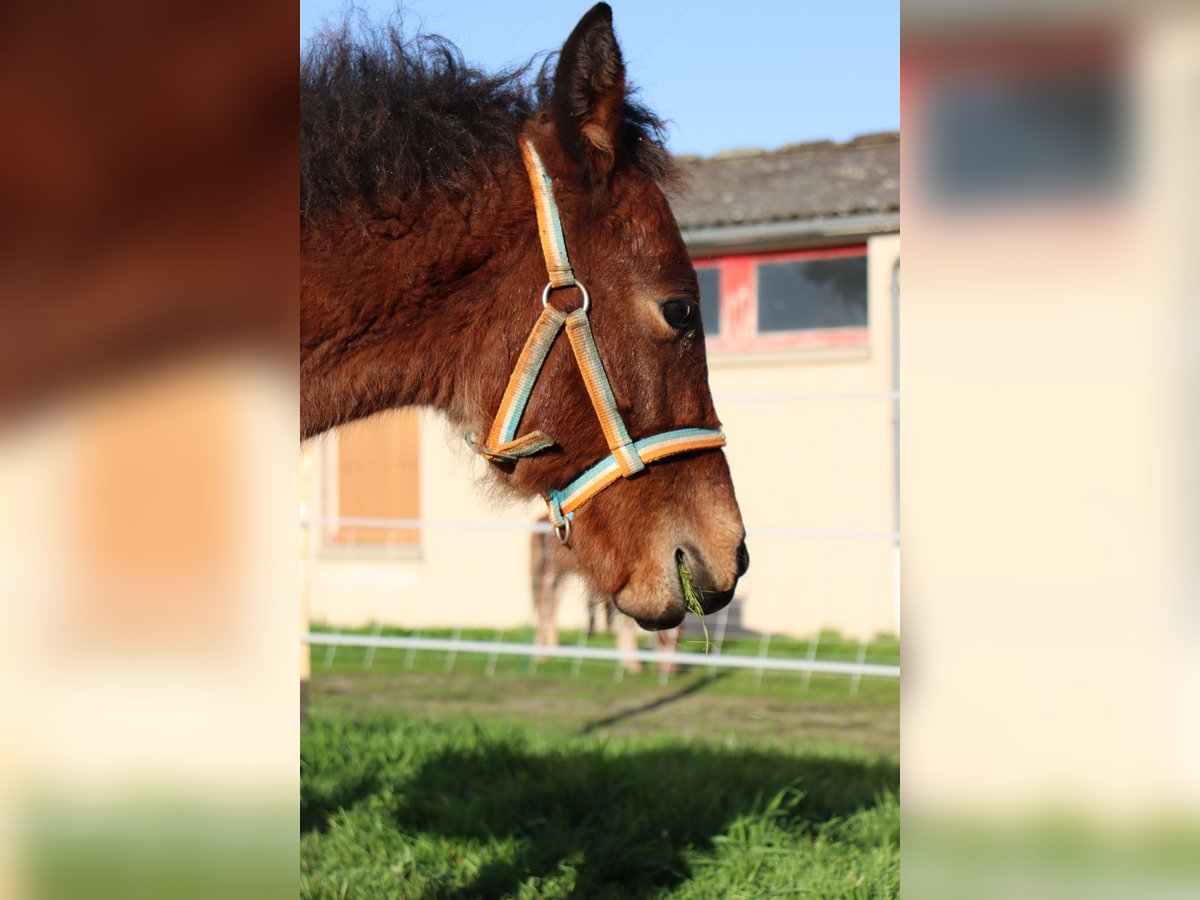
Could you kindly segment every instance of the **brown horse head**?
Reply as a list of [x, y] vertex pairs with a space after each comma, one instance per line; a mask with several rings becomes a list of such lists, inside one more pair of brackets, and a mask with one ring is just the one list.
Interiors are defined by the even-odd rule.
[[[524, 125], [524, 134], [535, 144], [553, 178], [568, 248], [575, 270], [592, 295], [591, 324], [620, 412], [633, 438], [685, 427], [719, 428], [709, 389], [696, 276], [673, 216], [653, 171], [638, 163], [638, 148], [629, 144], [645, 137], [629, 128], [624, 63], [612, 29], [610, 8], [600, 3], [584, 17], [562, 48], [548, 105]], [[632, 478], [619, 480], [577, 513], [568, 561], [629, 615], [652, 627], [671, 627], [684, 617], [684, 602], [676, 560], [683, 559], [703, 590], [706, 612], [724, 607], [747, 563], [743, 527], [723, 453], [713, 449], [656, 463]], [[573, 355], [562, 345], [550, 356], [522, 423], [522, 430], [541, 430], [555, 438], [558, 448], [510, 465], [501, 476], [523, 494], [561, 487], [609, 452]], [[553, 301], [571, 309], [581, 302], [575, 289], [555, 293]]]
[[[526, 109], [509, 97], [510, 133], [494, 142], [482, 170], [447, 162], [441, 180], [472, 185], [467, 191], [430, 191], [438, 172], [411, 159], [407, 188], [375, 197], [371, 213], [325, 214], [323, 228], [307, 221], [303, 238], [306, 295], [302, 323], [302, 392], [313, 408], [304, 425], [314, 431], [382, 408], [413, 403], [440, 406], [466, 431], [486, 435], [497, 413], [510, 373], [539, 312], [547, 273], [538, 238], [533, 196], [517, 146], [521, 138], [531, 141], [551, 177], [571, 264], [591, 295], [590, 324], [621, 417], [634, 440], [678, 428], [719, 428], [709, 389], [696, 275], [662, 188], [675, 175], [669, 157], [655, 137], [656, 120], [630, 100], [608, 5], [600, 3], [585, 15], [561, 49], [552, 83], [546, 78]], [[677, 565], [686, 562], [708, 613], [726, 606], [748, 564], [742, 523], [724, 454], [714, 448], [667, 458], [609, 486], [577, 511], [565, 561], [646, 628], [671, 628], [683, 620], [685, 603]], [[555, 445], [519, 461], [491, 463], [496, 478], [509, 492], [526, 497], [562, 488], [610, 452], [567, 338], [558, 336], [520, 420], [519, 434], [544, 431]], [[317, 174], [366, 169], [362, 160], [322, 159], [316, 141], [306, 165]], [[576, 288], [553, 292], [550, 302], [566, 311], [581, 304]], [[314, 180], [307, 203], [320, 206], [322, 186], [337, 181], [328, 173], [324, 182]], [[334, 279], [356, 277], [357, 302]], [[346, 310], [366, 304], [372, 311], [369, 324]], [[499, 83], [494, 80], [477, 97], [496, 97]]]

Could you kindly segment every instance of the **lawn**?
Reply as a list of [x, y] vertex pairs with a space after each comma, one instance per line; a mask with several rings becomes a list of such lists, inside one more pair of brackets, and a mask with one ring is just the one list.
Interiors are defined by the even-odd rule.
[[614, 663], [496, 659], [436, 653], [315, 648], [309, 717], [302, 732], [302, 896], [310, 898], [523, 897], [897, 897], [899, 854], [898, 686], [894, 680], [865, 678], [852, 694], [847, 677], [695, 670], [663, 680], [654, 672], [616, 677]]

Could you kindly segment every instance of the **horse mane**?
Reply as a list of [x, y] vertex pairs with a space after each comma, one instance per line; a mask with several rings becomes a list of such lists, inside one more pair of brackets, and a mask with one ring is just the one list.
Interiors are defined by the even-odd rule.
[[[524, 122], [547, 108], [553, 89], [553, 53], [535, 68], [536, 57], [511, 70], [490, 74], [468, 65], [454, 43], [435, 35], [419, 35], [409, 40], [398, 26], [351, 28], [347, 24], [314, 37], [302, 57], [300, 72], [301, 163], [300, 168], [301, 218], [356, 207], [392, 212], [419, 192], [463, 196], [502, 159], [517, 157], [517, 140]], [[618, 155], [665, 186], [678, 181], [678, 170], [663, 144], [664, 122], [639, 103], [626, 100]]]

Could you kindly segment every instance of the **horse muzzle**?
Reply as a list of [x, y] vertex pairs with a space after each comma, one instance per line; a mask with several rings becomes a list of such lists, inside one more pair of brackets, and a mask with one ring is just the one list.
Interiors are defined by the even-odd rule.
[[[681, 563], [686, 566], [692, 580], [695, 594], [704, 615], [716, 613], [727, 606], [735, 596], [737, 583], [749, 568], [749, 552], [742, 540], [734, 552], [732, 560], [719, 567], [711, 565], [692, 544], [677, 548], [672, 561], [671, 572], [676, 573], [676, 577], [667, 579], [670, 586], [662, 602], [654, 607], [652, 612], [643, 604], [636, 604], [640, 608], [627, 611], [644, 630], [666, 630], [680, 625], [689, 609], [679, 569]], [[631, 597], [617, 597], [618, 608], [634, 606]], [[714, 575], [714, 571], [725, 571], [725, 578]]]

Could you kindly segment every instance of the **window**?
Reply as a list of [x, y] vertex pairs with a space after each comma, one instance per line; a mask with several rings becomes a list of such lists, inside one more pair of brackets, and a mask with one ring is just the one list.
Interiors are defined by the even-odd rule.
[[420, 516], [419, 449], [419, 413], [416, 409], [390, 412], [344, 427], [337, 433], [334, 465], [328, 468], [329, 479], [325, 501], [332, 517], [338, 520], [326, 530], [326, 546], [413, 547], [419, 545], [420, 533], [418, 529], [387, 526], [363, 520], [415, 519]]
[[705, 336], [711, 338], [720, 335], [720, 269], [715, 266], [700, 266], [696, 271], [700, 292], [701, 320]]
[[758, 264], [758, 332], [770, 332], [849, 327], [864, 327], [867, 323], [866, 256], [847, 257]]
[[916, 122], [922, 142], [916, 171], [920, 193], [947, 207], [965, 211], [995, 207], [1067, 207], [1108, 203], [1118, 198], [1130, 184], [1137, 132], [1135, 92], [1129, 90], [1130, 74], [1138, 69], [1130, 54], [1136, 44], [1116, 30], [1071, 27], [1067, 29], [999, 30], [964, 39], [915, 41], [904, 62], [904, 117]]
[[931, 99], [929, 114], [930, 152], [924, 173], [940, 200], [957, 202], [1025, 200], [1107, 192], [1124, 183], [1129, 152], [1125, 138], [1129, 128], [1125, 99], [1115, 78], [1085, 73], [1074, 77], [993, 79], [976, 81], [963, 79], [941, 86]]
[[702, 316], [709, 350], [715, 353], [817, 349], [866, 346], [869, 336], [868, 271], [865, 245], [773, 253], [737, 255], [699, 261], [697, 269], [701, 295]]

